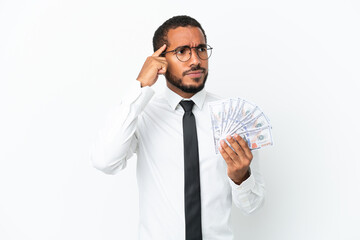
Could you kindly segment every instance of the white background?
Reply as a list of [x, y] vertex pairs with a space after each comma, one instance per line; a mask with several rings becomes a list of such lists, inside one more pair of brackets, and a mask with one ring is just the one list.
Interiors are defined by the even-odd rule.
[[[126, 93], [128, 83], [135, 80], [146, 57], [152, 53], [152, 36], [157, 27], [174, 15], [187, 14], [199, 20], [207, 34], [209, 44], [214, 47], [207, 86], [207, 90], [226, 97], [239, 96], [258, 103], [272, 121], [275, 146], [261, 150], [263, 157], [261, 165], [266, 182], [267, 193], [264, 207], [253, 215], [243, 216], [237, 209], [233, 209], [232, 223], [236, 239], [328, 239], [360, 239], [360, 216], [359, 135], [360, 51], [360, 3], [354, 0], [250, 1], [147, 1], [139, 2], [71, 0], [47, 1], [43, 0], [23, 1], [0, 0], [0, 240], [56, 240], [75, 239], [100, 240], [137, 239], [138, 199], [135, 171], [136, 160], [131, 161], [125, 170], [114, 176], [105, 175], [92, 167], [89, 161], [89, 149], [110, 107]], [[161, 78], [154, 88], [160, 89], [165, 85], [165, 80]]]

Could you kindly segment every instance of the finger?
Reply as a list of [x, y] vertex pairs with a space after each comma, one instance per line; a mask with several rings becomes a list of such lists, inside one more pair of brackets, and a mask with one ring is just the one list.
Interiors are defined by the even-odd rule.
[[239, 143], [243, 150], [246, 156], [250, 159], [254, 158], [253, 157], [252, 153], [246, 141], [237, 134], [234, 134], [235, 140]]
[[230, 165], [234, 163], [230, 156], [229, 156], [221, 145], [220, 145], [218, 149], [219, 149], [220, 153], [227, 164], [228, 165]]
[[165, 60], [157, 59], [157, 62], [167, 66], [168, 62]]
[[167, 62], [163, 62], [159, 65], [158, 70], [158, 74], [165, 74], [167, 70]]
[[237, 161], [235, 160], [239, 157], [238, 156], [234, 150], [230, 148], [230, 146], [223, 140], [222, 139], [220, 143], [222, 147], [225, 151], [231, 158], [233, 161]]
[[156, 57], [160, 56], [162, 52], [166, 49], [166, 44], [165, 44], [162, 46], [156, 51], [151, 55], [155, 57]]
[[230, 144], [234, 149], [238, 156], [242, 159], [244, 157], [246, 157], [245, 153], [243, 149], [240, 145], [234, 138], [229, 135], [228, 137], [227, 135], [227, 139]]
[[166, 67], [162, 67], [162, 68], [158, 70], [158, 75], [161, 74], [162, 75], [166, 73], [167, 69]]
[[164, 57], [152, 57], [155, 59], [162, 62], [167, 62], [166, 58]]

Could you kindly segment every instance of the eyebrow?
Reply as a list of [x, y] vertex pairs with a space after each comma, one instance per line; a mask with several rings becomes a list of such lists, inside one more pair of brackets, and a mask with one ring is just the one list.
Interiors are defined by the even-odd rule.
[[[179, 46], [174, 49], [174, 50], [177, 49], [187, 47], [191, 48], [190, 47], [189, 45], [181, 45], [183, 46]], [[194, 48], [203, 47], [207, 47], [207, 45], [205, 44], [200, 44], [198, 45]]]

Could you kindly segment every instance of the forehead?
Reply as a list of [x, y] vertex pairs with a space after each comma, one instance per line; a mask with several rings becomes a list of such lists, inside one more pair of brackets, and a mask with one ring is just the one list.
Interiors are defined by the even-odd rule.
[[177, 28], [169, 30], [167, 37], [169, 44], [169, 48], [187, 45], [191, 47], [194, 47], [200, 44], [205, 44], [205, 38], [200, 28], [196, 27], [177, 27]]

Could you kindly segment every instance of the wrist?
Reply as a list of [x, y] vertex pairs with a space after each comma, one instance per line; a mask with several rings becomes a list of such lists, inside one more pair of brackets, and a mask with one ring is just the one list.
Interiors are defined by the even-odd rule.
[[250, 170], [248, 169], [242, 178], [239, 179], [241, 180], [233, 180], [234, 183], [238, 185], [239, 185], [250, 177]]
[[142, 80], [138, 78], [139, 79], [135, 79], [140, 82], [140, 86], [143, 87], [149, 86], [151, 85]]

